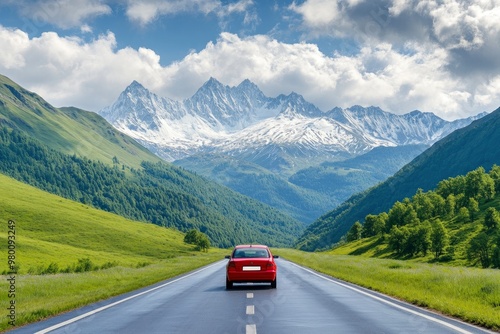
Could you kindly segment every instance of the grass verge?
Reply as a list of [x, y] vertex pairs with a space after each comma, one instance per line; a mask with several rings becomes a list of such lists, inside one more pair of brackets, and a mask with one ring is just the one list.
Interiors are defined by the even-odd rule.
[[[181, 274], [222, 259], [228, 251], [212, 249], [207, 253], [200, 253], [194, 256], [182, 256], [161, 261], [141, 268], [115, 267], [103, 270], [78, 273], [47, 275], [18, 275], [16, 282], [16, 327], [42, 320], [48, 317], [124, 293], [135, 290]], [[3, 316], [0, 321], [0, 331], [8, 330], [13, 328], [8, 322], [8, 318]], [[3, 276], [0, 285], [0, 291], [8, 291], [8, 283]], [[6, 311], [9, 301], [3, 297], [0, 301], [0, 308]]]
[[420, 263], [412, 263], [396, 260], [377, 259], [343, 255], [334, 255], [327, 253], [308, 253], [295, 250], [281, 249], [272, 251], [287, 259], [315, 270], [332, 276], [409, 302], [413, 304], [431, 309], [467, 322], [498, 331], [500, 330], [500, 270], [484, 269], [460, 267], [451, 267]]

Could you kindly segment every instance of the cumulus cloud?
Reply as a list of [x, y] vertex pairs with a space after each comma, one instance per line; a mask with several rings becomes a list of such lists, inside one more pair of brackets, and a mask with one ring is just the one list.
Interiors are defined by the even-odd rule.
[[134, 80], [142, 81], [146, 85], [154, 88], [162, 81], [164, 68], [159, 64], [160, 57], [153, 51], [145, 48], [134, 49], [130, 48], [116, 49], [116, 41], [113, 32], [101, 36], [91, 42], [85, 42], [75, 37], [62, 37], [53, 32], [46, 32], [39, 37], [29, 38], [27, 34], [19, 30], [8, 29], [0, 26], [0, 45], [9, 45], [8, 51], [0, 53], [0, 73], [10, 77], [26, 88], [36, 92], [55, 106], [74, 106], [90, 110], [96, 111], [112, 102], [124, 88]]
[[171, 15], [185, 12], [196, 13], [201, 13], [205, 15], [214, 14], [221, 18], [223, 18], [235, 13], [245, 13], [253, 4], [253, 0], [240, 0], [234, 3], [224, 4], [219, 0], [137, 0], [129, 0], [127, 7], [126, 14], [130, 20], [144, 26], [152, 22], [162, 15]]
[[297, 5], [295, 2], [291, 4], [289, 8], [303, 16], [304, 21], [311, 27], [314, 28], [324, 29], [330, 25], [335, 24], [340, 15], [341, 15], [337, 1], [325, 0], [311, 0], [300, 4], [302, 5]]
[[363, 47], [358, 54], [328, 56], [321, 52], [316, 45], [307, 43], [283, 43], [264, 35], [259, 35], [242, 38], [232, 33], [222, 33], [217, 41], [208, 43], [202, 51], [189, 53], [184, 59], [166, 66], [160, 65], [160, 56], [152, 50], [144, 48], [134, 49], [129, 47], [118, 49], [114, 34], [109, 33], [89, 42], [73, 37], [63, 37], [51, 32], [44, 33], [39, 37], [29, 39], [27, 34], [19, 30], [8, 29], [0, 26], [0, 44], [9, 46], [0, 55], [0, 72], [10, 77], [25, 87], [36, 92], [56, 106], [74, 106], [95, 111], [113, 103], [127, 85], [136, 80], [159, 95], [179, 100], [189, 97], [211, 76], [228, 85], [236, 85], [247, 78], [253, 81], [270, 97], [295, 91], [325, 111], [337, 106], [348, 107], [355, 104], [379, 106], [388, 111], [403, 113], [416, 109], [434, 112], [444, 118], [451, 119], [484, 110], [490, 111], [497, 107], [500, 100], [500, 74], [480, 83], [454, 77], [447, 69], [448, 53], [443, 48], [429, 49], [417, 44], [408, 46], [413, 52], [401, 53], [389, 43]]
[[386, 110], [401, 113], [417, 109], [435, 112], [446, 118], [464, 116], [469, 109], [468, 102], [478, 108], [477, 103], [473, 102], [474, 92], [467, 91], [465, 85], [459, 80], [454, 79], [443, 66], [447, 58], [447, 53], [440, 49], [429, 50], [415, 46], [412, 54], [399, 53], [387, 43], [374, 47], [368, 46], [361, 49], [360, 53], [354, 56], [327, 56], [320, 51], [316, 45], [306, 43], [288, 44], [279, 42], [266, 36], [255, 36], [242, 39], [235, 35], [224, 32], [216, 43], [209, 43], [203, 51], [191, 54], [170, 68], [173, 82], [189, 82], [194, 84], [191, 90], [185, 86], [169, 87], [164, 91], [179, 97], [199, 86], [210, 76], [214, 76], [226, 84], [236, 85], [245, 78], [252, 80], [269, 96], [275, 96], [281, 93], [298, 92], [325, 111], [336, 106], [347, 107], [355, 104], [379, 106]]
[[[374, 46], [380, 43], [389, 43], [400, 49], [404, 48], [408, 42], [424, 45], [429, 48], [442, 48], [448, 52], [448, 69], [458, 75], [491, 75], [491, 68], [500, 68], [500, 42], [500, 0], [485, 1], [481, 0], [362, 0], [353, 1], [337, 0], [307, 0], [299, 5], [294, 3], [289, 8], [302, 18], [302, 28], [314, 36], [320, 35], [356, 39], [361, 46]], [[324, 17], [328, 12], [331, 17]]]

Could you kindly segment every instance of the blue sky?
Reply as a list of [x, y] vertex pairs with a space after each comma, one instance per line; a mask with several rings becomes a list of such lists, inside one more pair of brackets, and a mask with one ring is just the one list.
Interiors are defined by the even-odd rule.
[[325, 111], [337, 106], [346, 108], [353, 105], [378, 106], [387, 111], [400, 114], [415, 110], [430, 111], [446, 119], [454, 119], [496, 109], [500, 102], [500, 0], [197, 0], [2, 0], [0, 6], [0, 73], [39, 94], [55, 106], [73, 106], [95, 111], [113, 103], [120, 93], [135, 79], [160, 96], [178, 100], [188, 98], [211, 76], [232, 87], [247, 78], [255, 83], [270, 97], [295, 91]]

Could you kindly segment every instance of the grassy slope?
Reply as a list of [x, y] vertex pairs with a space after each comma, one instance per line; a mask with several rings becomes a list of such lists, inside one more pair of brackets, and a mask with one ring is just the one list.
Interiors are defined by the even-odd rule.
[[117, 131], [100, 116], [94, 113], [75, 108], [55, 108], [49, 104], [36, 94], [26, 90], [4, 76], [0, 75], [0, 123], [25, 132], [56, 150], [68, 154], [74, 154], [111, 164], [114, 156], [118, 158], [119, 162], [131, 167], [139, 168], [141, 160], [158, 162], [161, 160], [129, 137]]
[[[183, 244], [182, 234], [174, 230], [164, 228], [151, 224], [130, 221], [120, 216], [93, 209], [87, 206], [50, 194], [16, 181], [0, 174], [0, 183], [3, 189], [9, 189], [0, 193], [0, 216], [5, 223], [9, 218], [16, 221], [20, 268], [22, 273], [26, 273], [30, 266], [40, 265], [40, 261], [56, 260], [62, 265], [73, 263], [78, 259], [88, 256], [98, 264], [102, 261], [119, 260], [121, 264], [130, 266], [149, 258], [158, 259], [189, 253], [189, 247]], [[0, 271], [6, 269], [6, 263], [0, 263]], [[4, 241], [6, 229], [2, 235]]]
[[345, 244], [327, 252], [309, 253], [285, 250], [279, 252], [287, 258], [319, 271], [408, 301], [415, 304], [433, 309], [458, 318], [500, 331], [500, 270], [464, 267], [469, 264], [466, 253], [470, 240], [483, 229], [484, 213], [488, 207], [500, 207], [500, 196], [496, 195], [496, 199], [480, 205], [480, 211], [473, 222], [465, 223], [457, 221], [456, 217], [442, 222], [448, 230], [454, 254], [450, 261], [439, 264], [424, 263], [435, 261], [431, 251], [425, 256], [398, 258], [387, 245], [387, 235], [384, 239], [379, 236], [366, 238]]
[[[17, 325], [38, 320], [45, 317], [95, 301], [138, 288], [179, 274], [222, 258], [224, 252], [212, 249], [209, 253], [194, 252], [191, 246], [183, 244], [183, 233], [149, 224], [136, 222], [46, 193], [0, 174], [0, 218], [1, 226], [0, 241], [4, 255], [4, 261], [0, 261], [0, 271], [7, 270], [7, 221], [12, 218], [16, 223], [16, 262], [20, 264], [19, 274], [16, 284]], [[96, 265], [100, 266], [108, 262], [115, 262], [115, 266], [108, 269], [83, 273], [47, 275], [27, 275], [30, 269], [46, 267], [51, 263], [56, 263], [61, 270], [83, 258], [88, 258]], [[7, 293], [0, 293], [0, 308], [5, 310], [8, 302]], [[0, 291], [8, 292], [7, 281], [3, 278], [0, 282]], [[8, 328], [6, 316], [0, 319], [0, 330]]]

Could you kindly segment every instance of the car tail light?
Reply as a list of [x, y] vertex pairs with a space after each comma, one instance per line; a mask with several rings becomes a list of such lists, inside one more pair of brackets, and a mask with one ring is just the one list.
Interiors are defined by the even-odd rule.
[[275, 264], [272, 262], [268, 262], [267, 264], [267, 268], [268, 270], [271, 269], [271, 270], [275, 268]]
[[231, 261], [229, 261], [227, 266], [229, 270], [229, 268], [236, 268], [236, 266], [235, 262]]

